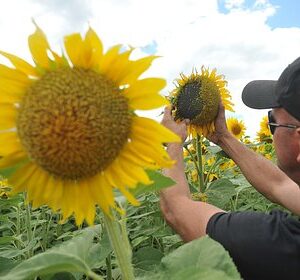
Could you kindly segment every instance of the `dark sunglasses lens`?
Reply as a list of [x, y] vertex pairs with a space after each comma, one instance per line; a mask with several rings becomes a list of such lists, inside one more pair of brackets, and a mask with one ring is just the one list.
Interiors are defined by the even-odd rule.
[[[273, 119], [272, 112], [270, 111], [268, 111], [268, 122], [271, 123], [276, 123], [274, 117]], [[274, 134], [276, 127], [277, 126], [269, 125], [270, 131], [272, 135]]]

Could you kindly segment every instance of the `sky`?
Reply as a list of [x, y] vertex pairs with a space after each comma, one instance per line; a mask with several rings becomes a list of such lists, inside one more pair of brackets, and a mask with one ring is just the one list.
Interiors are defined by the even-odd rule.
[[[175, 86], [174, 81], [182, 73], [189, 75], [193, 69], [200, 69], [204, 66], [210, 69], [216, 68], [218, 74], [224, 75], [235, 106], [235, 113], [226, 115], [236, 117], [244, 121], [247, 128], [247, 135], [254, 137], [259, 128], [259, 123], [262, 117], [266, 114], [266, 110], [255, 110], [247, 108], [241, 101], [241, 93], [244, 86], [250, 81], [256, 79], [277, 79], [286, 66], [300, 55], [300, 22], [298, 12], [300, 8], [300, 1], [296, 0], [163, 0], [11, 0], [2, 2], [0, 13], [0, 49], [17, 55], [30, 61], [31, 59], [27, 44], [27, 38], [35, 29], [32, 19], [41, 27], [46, 34], [53, 49], [59, 52], [62, 48], [63, 36], [76, 32], [85, 33], [89, 25], [96, 31], [101, 38], [106, 49], [115, 44], [120, 44], [136, 47], [132, 59], [152, 54], [160, 56], [144, 75], [166, 78], [168, 84], [161, 94], [167, 95]], [[139, 113], [158, 120], [158, 116], [162, 109], [146, 112]], [[1, 63], [6, 63], [4, 59], [0, 59]]]

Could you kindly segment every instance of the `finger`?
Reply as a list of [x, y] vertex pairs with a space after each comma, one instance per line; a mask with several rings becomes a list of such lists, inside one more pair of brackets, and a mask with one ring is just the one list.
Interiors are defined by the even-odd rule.
[[164, 114], [163, 118], [164, 120], [168, 120], [172, 119], [171, 110], [171, 106], [166, 106], [164, 109]]
[[190, 124], [190, 119], [184, 119], [185, 124], [188, 125]]

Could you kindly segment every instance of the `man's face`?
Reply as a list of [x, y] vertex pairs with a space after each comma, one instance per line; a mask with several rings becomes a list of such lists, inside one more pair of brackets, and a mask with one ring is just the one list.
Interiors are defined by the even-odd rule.
[[[299, 155], [300, 151], [299, 134], [299, 129], [283, 127], [277, 127], [274, 132], [273, 138], [274, 144], [275, 149], [277, 157], [277, 164], [283, 171], [289, 175], [295, 172], [300, 172], [300, 164], [297, 159]], [[285, 124], [283, 125], [289, 124], [293, 125], [300, 126], [300, 122], [291, 116], [285, 109], [281, 108], [276, 108], [272, 110], [272, 114], [276, 123], [279, 124]]]

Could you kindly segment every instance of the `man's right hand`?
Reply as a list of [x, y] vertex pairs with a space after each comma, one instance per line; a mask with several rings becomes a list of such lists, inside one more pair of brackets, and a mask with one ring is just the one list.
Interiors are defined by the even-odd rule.
[[219, 104], [219, 108], [217, 116], [214, 122], [215, 126], [215, 131], [209, 135], [207, 137], [208, 140], [216, 144], [216, 145], [220, 145], [222, 143], [222, 139], [230, 133], [227, 128], [225, 114], [225, 108], [221, 101]]

